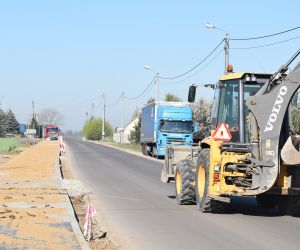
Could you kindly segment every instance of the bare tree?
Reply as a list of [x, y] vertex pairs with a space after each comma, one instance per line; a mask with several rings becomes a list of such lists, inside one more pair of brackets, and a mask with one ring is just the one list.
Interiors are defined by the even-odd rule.
[[200, 99], [199, 101], [192, 106], [193, 110], [194, 120], [199, 123], [199, 128], [198, 137], [202, 139], [202, 138], [206, 137], [210, 129], [210, 124], [212, 105], [212, 101], [208, 101], [203, 99]]
[[167, 93], [165, 97], [165, 101], [170, 102], [180, 102], [182, 101], [181, 98], [173, 94], [169, 93]]
[[55, 109], [51, 108], [46, 108], [48, 109], [45, 109], [40, 113], [38, 117], [38, 121], [40, 124], [47, 125], [63, 125], [63, 123], [64, 117], [62, 113], [61, 113]]

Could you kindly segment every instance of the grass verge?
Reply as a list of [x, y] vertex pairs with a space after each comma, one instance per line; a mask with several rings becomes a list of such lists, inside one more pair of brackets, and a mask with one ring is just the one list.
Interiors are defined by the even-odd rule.
[[125, 149], [137, 152], [141, 152], [141, 148], [139, 144], [124, 143], [124, 144], [117, 143], [111, 142], [106, 142], [107, 144], [112, 145], [119, 148], [124, 149]]
[[19, 153], [22, 152], [22, 147], [28, 147], [28, 146], [36, 144], [38, 141], [37, 139], [29, 138], [23, 138], [16, 137], [12, 138], [0, 138], [0, 155], [14, 155]]

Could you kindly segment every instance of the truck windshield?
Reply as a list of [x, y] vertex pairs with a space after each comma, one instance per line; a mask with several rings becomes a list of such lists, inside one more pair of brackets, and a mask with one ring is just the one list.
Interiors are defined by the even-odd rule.
[[49, 132], [54, 133], [58, 132], [58, 128], [49, 128], [49, 130], [48, 128]]
[[159, 129], [161, 132], [178, 133], [192, 133], [193, 129], [193, 122], [191, 121], [177, 121], [161, 120], [160, 123]]

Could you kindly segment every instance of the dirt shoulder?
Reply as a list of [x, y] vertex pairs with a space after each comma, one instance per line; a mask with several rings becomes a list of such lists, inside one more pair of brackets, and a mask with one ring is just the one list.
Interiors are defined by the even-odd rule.
[[60, 171], [57, 163], [58, 155], [58, 142], [44, 141], [25, 150], [20, 154], [0, 165], [0, 173], [1, 177], [0, 182], [1, 191], [0, 198], [0, 248], [27, 249], [88, 249], [76, 222], [70, 202], [66, 190], [61, 187], [60, 178]]
[[[75, 171], [73, 166], [71, 153], [69, 152], [67, 146], [67, 152], [63, 155], [61, 163], [61, 169], [63, 178], [63, 182], [68, 191], [69, 196], [71, 200], [76, 216], [76, 218], [81, 229], [81, 231], [84, 231], [84, 222], [87, 209], [89, 203], [94, 203], [94, 199], [92, 191], [87, 190], [87, 186], [86, 188], [80, 180], [74, 178], [79, 175], [73, 171]], [[104, 223], [101, 219], [101, 215], [97, 214], [95, 218], [92, 221], [92, 234], [91, 241], [88, 242], [90, 248], [94, 250], [116, 250], [122, 247], [120, 245], [116, 240], [112, 238], [111, 233], [112, 232], [108, 232], [107, 228]]]

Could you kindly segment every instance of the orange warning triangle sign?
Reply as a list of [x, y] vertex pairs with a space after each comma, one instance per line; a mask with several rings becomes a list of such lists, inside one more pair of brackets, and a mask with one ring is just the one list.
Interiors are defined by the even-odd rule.
[[222, 123], [218, 125], [213, 135], [213, 139], [216, 141], [222, 141], [227, 142], [231, 140], [232, 138], [232, 136], [228, 128], [228, 125], [224, 123]]

